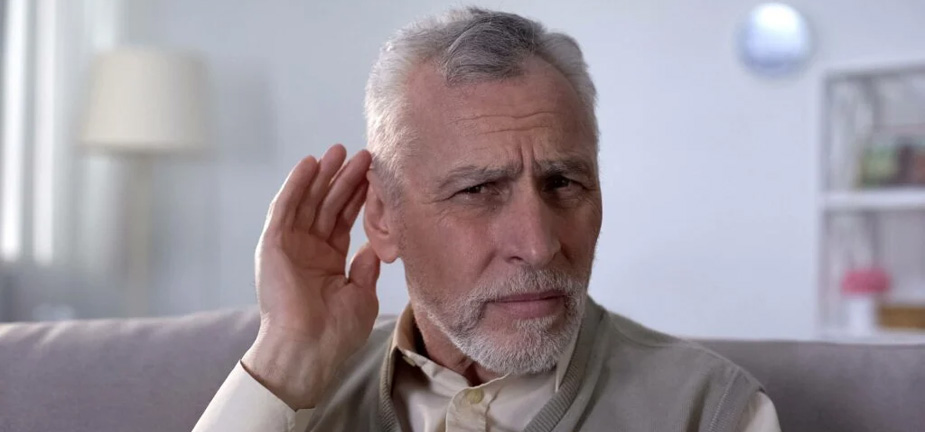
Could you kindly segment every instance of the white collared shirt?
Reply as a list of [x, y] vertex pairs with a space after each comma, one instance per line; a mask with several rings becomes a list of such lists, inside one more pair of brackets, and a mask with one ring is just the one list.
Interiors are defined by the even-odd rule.
[[557, 391], [566, 371], [577, 337], [573, 339], [561, 356], [554, 371], [529, 375], [500, 377], [477, 386], [471, 386], [463, 376], [434, 362], [415, 351], [414, 337], [415, 327], [412, 310], [408, 306], [399, 317], [392, 340], [391, 350], [397, 350], [404, 361], [394, 365], [395, 377], [393, 383], [393, 402], [403, 429], [410, 431], [489, 431], [506, 432], [521, 431]]

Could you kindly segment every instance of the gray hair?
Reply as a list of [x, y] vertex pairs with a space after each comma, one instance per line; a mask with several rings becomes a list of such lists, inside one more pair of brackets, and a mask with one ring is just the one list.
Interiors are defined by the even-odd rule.
[[415, 67], [426, 62], [433, 62], [448, 84], [455, 85], [498, 80], [523, 75], [522, 65], [529, 56], [534, 55], [549, 63], [565, 76], [576, 92], [586, 112], [586, 118], [596, 137], [598, 132], [594, 108], [596, 92], [581, 51], [576, 41], [566, 34], [547, 31], [541, 23], [513, 14], [474, 8], [466, 8], [415, 22], [399, 30], [382, 48], [367, 83], [365, 106], [368, 148], [373, 156], [373, 168], [382, 178], [387, 194], [397, 194], [397, 175], [401, 168], [401, 144], [413, 140], [413, 133], [402, 119], [406, 101], [404, 93], [408, 78]]

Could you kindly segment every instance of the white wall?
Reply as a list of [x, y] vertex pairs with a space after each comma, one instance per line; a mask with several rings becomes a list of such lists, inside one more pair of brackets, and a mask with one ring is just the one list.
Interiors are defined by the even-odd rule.
[[[756, 1], [623, 0], [554, 2], [492, 1], [479, 3], [527, 15], [575, 36], [584, 49], [599, 91], [605, 218], [591, 290], [598, 302], [661, 330], [693, 336], [768, 338], [807, 338], [813, 336], [815, 305], [815, 199], [820, 75], [827, 65], [872, 60], [925, 59], [925, 1], [802, 0], [790, 2], [810, 16], [819, 46], [811, 67], [794, 79], [768, 81], [751, 77], [734, 61], [733, 36], [738, 22]], [[344, 142], [351, 151], [364, 147], [362, 104], [364, 81], [380, 45], [393, 30], [415, 18], [460, 3], [427, 1], [297, 1], [152, 0], [131, 4], [128, 17], [130, 41], [201, 50], [212, 66], [215, 90], [217, 162], [167, 161], [158, 167], [157, 274], [160, 313], [169, 313], [253, 303], [253, 250], [267, 205], [291, 165], [306, 154], [317, 154], [334, 142]], [[385, 267], [379, 289], [382, 312], [398, 312], [407, 300], [401, 268]]]

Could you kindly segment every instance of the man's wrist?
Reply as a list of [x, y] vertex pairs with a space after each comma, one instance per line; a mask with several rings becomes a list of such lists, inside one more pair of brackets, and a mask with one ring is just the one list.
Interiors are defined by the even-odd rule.
[[294, 410], [314, 408], [325, 385], [325, 374], [320, 370], [325, 367], [318, 362], [312, 347], [268, 336], [261, 333], [250, 348], [244, 355], [241, 362], [243, 368], [257, 381]]

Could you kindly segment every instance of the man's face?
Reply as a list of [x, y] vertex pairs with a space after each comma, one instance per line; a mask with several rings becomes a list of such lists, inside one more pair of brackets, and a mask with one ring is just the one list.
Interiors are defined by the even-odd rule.
[[429, 319], [464, 353], [483, 366], [500, 373], [535, 372], [552, 367], [579, 324], [602, 216], [594, 134], [576, 93], [564, 77], [547, 62], [534, 58], [526, 60], [524, 76], [498, 81], [449, 87], [431, 65], [421, 66], [409, 79], [409, 119], [416, 138], [405, 153], [400, 217], [400, 256], [405, 264], [413, 310], [418, 320]]

